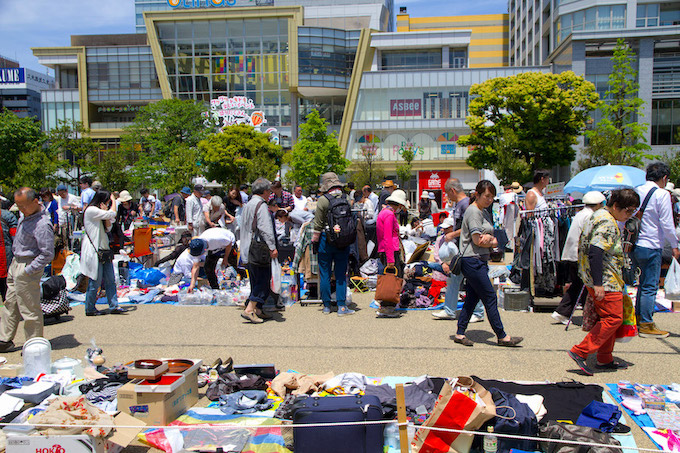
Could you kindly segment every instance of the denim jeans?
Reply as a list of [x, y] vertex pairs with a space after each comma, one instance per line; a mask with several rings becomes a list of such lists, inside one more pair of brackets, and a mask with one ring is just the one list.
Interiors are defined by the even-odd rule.
[[638, 291], [636, 301], [636, 315], [639, 323], [649, 323], [653, 322], [653, 317], [657, 292], [658, 291], [661, 268], [662, 256], [662, 249], [653, 249], [637, 246], [633, 253], [635, 265], [641, 269]]
[[106, 294], [109, 308], [114, 309], [118, 308], [117, 288], [113, 266], [112, 262], [102, 263], [100, 262], [98, 266], [98, 277], [96, 280], [90, 279], [86, 293], [85, 308], [86, 313], [92, 313], [96, 311], [97, 292], [103, 281], [104, 287]]
[[265, 266], [259, 266], [248, 264], [248, 270], [250, 279], [251, 293], [249, 297], [249, 300], [256, 303], [257, 308], [261, 309], [269, 296], [272, 273], [271, 270], [271, 265]]
[[481, 301], [484, 305], [491, 326], [498, 338], [501, 339], [506, 336], [497, 306], [497, 296], [488, 275], [488, 263], [477, 258], [471, 257], [462, 258], [462, 273], [466, 279], [466, 298], [458, 320], [457, 335], [464, 335], [473, 312], [474, 307]]
[[334, 273], [336, 281], [336, 298], [338, 307], [346, 306], [347, 278], [347, 272], [350, 248], [339, 249], [327, 242], [325, 233], [321, 233], [318, 258], [319, 264], [319, 274], [321, 299], [326, 307], [330, 307], [331, 297], [331, 268], [334, 263]]

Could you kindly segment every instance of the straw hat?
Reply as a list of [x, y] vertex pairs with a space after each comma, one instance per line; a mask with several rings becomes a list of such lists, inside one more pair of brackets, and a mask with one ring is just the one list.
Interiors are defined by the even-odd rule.
[[325, 193], [334, 188], [339, 187], [344, 187], [344, 185], [339, 179], [336, 173], [332, 172], [326, 172], [321, 177], [321, 181], [320, 188], [321, 192]]
[[523, 191], [523, 187], [517, 182], [516, 181], [511, 184], [511, 189], [517, 194], [522, 192]]
[[391, 202], [399, 204], [406, 208], [408, 208], [408, 202], [406, 199], [406, 195], [404, 191], [402, 190], [395, 190], [386, 200], [386, 202]]
[[583, 203], [589, 205], [595, 205], [606, 202], [605, 196], [601, 192], [597, 191], [588, 191], [584, 196], [582, 200]]
[[123, 190], [122, 192], [121, 190], [118, 200], [120, 202], [126, 202], [132, 200], [132, 198], [130, 194], [127, 190]]

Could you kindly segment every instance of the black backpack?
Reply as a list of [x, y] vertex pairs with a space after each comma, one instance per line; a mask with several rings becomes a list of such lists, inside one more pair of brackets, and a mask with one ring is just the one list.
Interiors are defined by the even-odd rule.
[[[172, 220], [174, 220], [174, 212], [173, 203], [176, 197], [181, 197], [181, 195], [177, 194], [171, 198], [167, 201], [165, 203], [163, 206], [162, 211], [164, 216]], [[180, 206], [179, 211], [180, 218], [184, 217], [183, 216], [183, 210], [182, 206]]]
[[624, 252], [631, 253], [634, 251], [639, 234], [641, 230], [643, 214], [650, 200], [652, 195], [658, 187], [652, 187], [646, 196], [640, 208], [634, 216], [627, 220], [624, 227], [624, 231], [622, 232]]
[[356, 218], [344, 194], [339, 197], [328, 196], [326, 193], [325, 197], [329, 200], [329, 206], [327, 216], [328, 224], [327, 241], [337, 248], [343, 249], [349, 246], [355, 242], [357, 234], [357, 223]]

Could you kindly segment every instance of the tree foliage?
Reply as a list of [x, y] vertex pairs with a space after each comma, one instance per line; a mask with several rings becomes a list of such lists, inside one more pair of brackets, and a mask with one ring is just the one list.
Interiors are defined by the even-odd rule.
[[53, 150], [48, 147], [39, 147], [23, 153], [18, 157], [16, 164], [16, 171], [9, 181], [9, 185], [15, 189], [25, 186], [39, 190], [44, 187], [49, 187], [53, 188], [63, 180], [59, 176], [59, 170], [64, 168], [64, 161], [58, 158], [58, 154]]
[[377, 145], [368, 143], [361, 145], [360, 151], [362, 159], [355, 161], [356, 171], [351, 174], [350, 179], [354, 183], [356, 187], [363, 187], [364, 185], [368, 185], [374, 187], [385, 179], [385, 171], [379, 166], [376, 163], [380, 158]]
[[3, 109], [0, 113], [0, 183], [16, 188], [14, 180], [20, 168], [22, 156], [40, 149], [45, 139], [38, 122], [33, 118], [20, 118], [12, 112]]
[[273, 180], [280, 169], [283, 157], [282, 147], [271, 142], [270, 135], [256, 130], [252, 126], [240, 124], [224, 128], [222, 132], [211, 135], [197, 144], [206, 167], [208, 179], [214, 179], [220, 182], [230, 184], [241, 184], [247, 181], [252, 181], [259, 177], [264, 177]]
[[126, 153], [119, 149], [112, 149], [102, 152], [100, 161], [91, 161], [86, 170], [93, 175], [101, 182], [104, 188], [110, 191], [116, 191], [129, 190], [130, 186], [130, 169], [129, 160]]
[[594, 129], [586, 132], [586, 136], [589, 142], [583, 152], [584, 158], [578, 161], [581, 170], [595, 166], [610, 164], [627, 165], [639, 167], [643, 166], [643, 159], [649, 156], [645, 153], [652, 148], [646, 143], [644, 135], [648, 128], [647, 124], [639, 123], [640, 109], [645, 102], [637, 96], [639, 88], [637, 80], [637, 71], [632, 67], [635, 61], [634, 54], [624, 39], [619, 38], [612, 57], [613, 69], [608, 80], [608, 89], [605, 95], [605, 99], [600, 102], [599, 107], [602, 114], [602, 118]]
[[401, 150], [400, 155], [404, 162], [403, 164], [398, 164], [396, 168], [396, 173], [397, 177], [401, 182], [402, 187], [407, 191], [410, 189], [411, 172], [412, 168], [412, 163], [416, 156], [416, 151], [412, 145]]
[[335, 132], [327, 134], [328, 125], [325, 119], [320, 116], [317, 110], [312, 110], [305, 122], [301, 124], [298, 139], [286, 161], [292, 169], [286, 174], [286, 179], [306, 187], [312, 187], [317, 185], [322, 174], [330, 171], [342, 175], [351, 162], [345, 158], [339, 146]]
[[59, 120], [56, 127], [48, 132], [47, 138], [51, 152], [60, 160], [62, 161], [60, 166], [66, 169], [74, 168], [77, 170], [75, 177], [71, 178], [68, 182], [73, 185], [77, 186], [81, 171], [90, 172], [97, 163], [97, 153], [98, 145], [89, 136], [89, 131], [84, 127], [82, 123], [69, 120]]
[[125, 128], [125, 132], [121, 137], [121, 147], [134, 161], [130, 177], [132, 185], [152, 187], [168, 191], [173, 191], [190, 182], [192, 177], [197, 175], [197, 172], [189, 176], [192, 167], [196, 168], [197, 161], [187, 162], [185, 158], [197, 157], [197, 153], [190, 150], [214, 131], [214, 127], [206, 124], [206, 119], [202, 113], [207, 110], [204, 105], [190, 100], [167, 99], [146, 105], [140, 109], [133, 124]]
[[[559, 74], [533, 72], [491, 79], [472, 86], [470, 92], [472, 96], [466, 124], [471, 128], [472, 134], [459, 138], [458, 145], [472, 147], [466, 163], [477, 169], [490, 169], [503, 175], [505, 167], [515, 168], [511, 173], [506, 171], [505, 182], [512, 179], [527, 180], [535, 169], [570, 164], [575, 156], [574, 146], [577, 137], [583, 131], [590, 112], [596, 107], [598, 98], [594, 85], [570, 71]], [[509, 131], [514, 133], [514, 137], [507, 137]]]

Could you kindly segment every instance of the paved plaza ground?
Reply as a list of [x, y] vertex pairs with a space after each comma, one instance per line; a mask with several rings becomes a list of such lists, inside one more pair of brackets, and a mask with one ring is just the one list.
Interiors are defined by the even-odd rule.
[[[593, 377], [582, 376], [566, 351], [586, 334], [576, 325], [565, 332], [564, 325], [554, 323], [549, 313], [500, 312], [508, 334], [525, 337], [521, 348], [503, 348], [495, 345], [495, 338], [487, 321], [469, 325], [468, 337], [476, 343], [472, 348], [453, 343], [452, 337], [456, 329], [456, 321], [435, 320], [428, 311], [411, 311], [397, 319], [376, 319], [374, 310], [369, 307], [373, 293], [355, 294], [356, 314], [352, 316], [323, 315], [319, 305], [300, 306], [296, 304], [264, 324], [254, 325], [243, 321], [237, 307], [150, 305], [141, 305], [124, 315], [86, 317], [82, 306], [76, 307], [58, 323], [47, 323], [44, 336], [52, 342], [52, 360], [65, 356], [83, 358], [92, 338], [104, 351], [108, 365], [143, 358], [200, 358], [211, 364], [218, 356], [224, 359], [231, 356], [236, 364], [274, 363], [279, 370], [291, 369], [306, 373], [357, 372], [372, 376], [416, 376], [424, 374], [439, 376], [475, 375], [488, 378], [534, 381], [575, 379], [585, 383], [614, 383], [620, 380], [650, 384], [668, 384], [680, 381], [680, 314], [656, 314], [655, 319], [659, 327], [674, 332], [666, 339], [634, 339], [628, 343], [616, 345], [614, 356], [632, 364], [626, 371], [596, 373]], [[639, 447], [652, 447], [641, 431], [634, 430]], [[4, 354], [10, 363], [21, 362], [21, 351]], [[22, 344], [23, 336], [21, 325], [15, 343]], [[575, 320], [580, 321], [580, 311]]]

